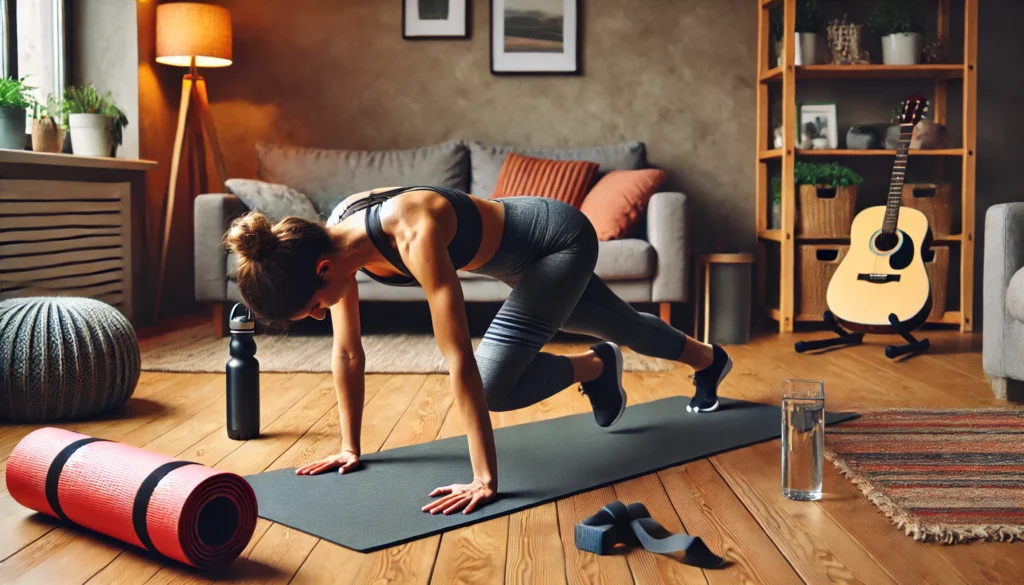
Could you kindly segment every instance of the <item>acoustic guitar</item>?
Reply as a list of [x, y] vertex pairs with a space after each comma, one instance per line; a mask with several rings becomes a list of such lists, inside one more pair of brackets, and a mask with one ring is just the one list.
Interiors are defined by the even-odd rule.
[[931, 245], [932, 235], [926, 216], [919, 210], [909, 208], [901, 209], [902, 192], [910, 142], [914, 126], [927, 110], [927, 99], [914, 97], [903, 102], [899, 121], [900, 135], [886, 205], [867, 208], [856, 215], [851, 228], [849, 251], [840, 264], [829, 283], [826, 299], [828, 307], [838, 323], [853, 331], [868, 333], [900, 333], [915, 329], [924, 323], [931, 309], [931, 288], [922, 255]]

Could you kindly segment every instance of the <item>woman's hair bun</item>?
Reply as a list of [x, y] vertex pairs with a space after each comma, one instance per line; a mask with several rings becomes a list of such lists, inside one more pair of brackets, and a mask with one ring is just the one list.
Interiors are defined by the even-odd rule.
[[225, 236], [225, 242], [230, 249], [244, 259], [257, 262], [265, 259], [271, 255], [279, 244], [278, 236], [274, 233], [272, 224], [268, 217], [258, 211], [252, 211], [233, 221], [230, 228]]

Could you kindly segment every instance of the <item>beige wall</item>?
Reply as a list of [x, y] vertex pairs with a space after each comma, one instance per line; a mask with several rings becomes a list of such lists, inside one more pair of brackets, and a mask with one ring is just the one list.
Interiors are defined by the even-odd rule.
[[347, 0], [280, 4], [271, 0], [218, 1], [233, 10], [235, 63], [227, 69], [204, 71], [230, 176], [255, 176], [254, 144], [261, 140], [313, 146], [355, 149], [409, 148], [455, 138], [536, 146], [585, 146], [639, 139], [647, 144], [651, 163], [669, 172], [668, 186], [692, 196], [695, 233], [707, 239], [697, 247], [752, 246], [753, 202], [755, 18], [751, 0], [585, 0], [582, 18], [583, 76], [492, 76], [489, 66], [489, 1], [473, 1], [471, 40], [402, 40], [400, 0]]

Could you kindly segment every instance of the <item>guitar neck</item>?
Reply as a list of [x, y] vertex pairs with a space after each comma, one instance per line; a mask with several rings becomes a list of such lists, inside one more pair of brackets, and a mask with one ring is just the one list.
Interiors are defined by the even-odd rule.
[[913, 130], [913, 124], [900, 124], [900, 131], [897, 149], [897, 154], [892, 173], [887, 201], [885, 217], [882, 230], [887, 233], [895, 233], [898, 223], [898, 216], [902, 198], [902, 193], [908, 156], [908, 152]]

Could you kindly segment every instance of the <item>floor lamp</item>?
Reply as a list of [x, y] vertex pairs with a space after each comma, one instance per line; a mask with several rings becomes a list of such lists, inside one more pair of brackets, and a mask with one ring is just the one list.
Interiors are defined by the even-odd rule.
[[227, 178], [223, 159], [211, 115], [204, 79], [198, 75], [197, 67], [226, 67], [232, 63], [232, 40], [230, 11], [222, 7], [199, 3], [176, 2], [158, 5], [156, 12], [156, 61], [161, 64], [190, 68], [184, 76], [165, 207], [158, 280], [154, 310], [154, 323], [158, 320], [166, 270], [166, 263], [175, 204], [178, 178], [182, 157], [186, 156], [189, 181], [189, 203], [203, 189], [207, 189], [204, 141], [209, 143], [220, 191]]

